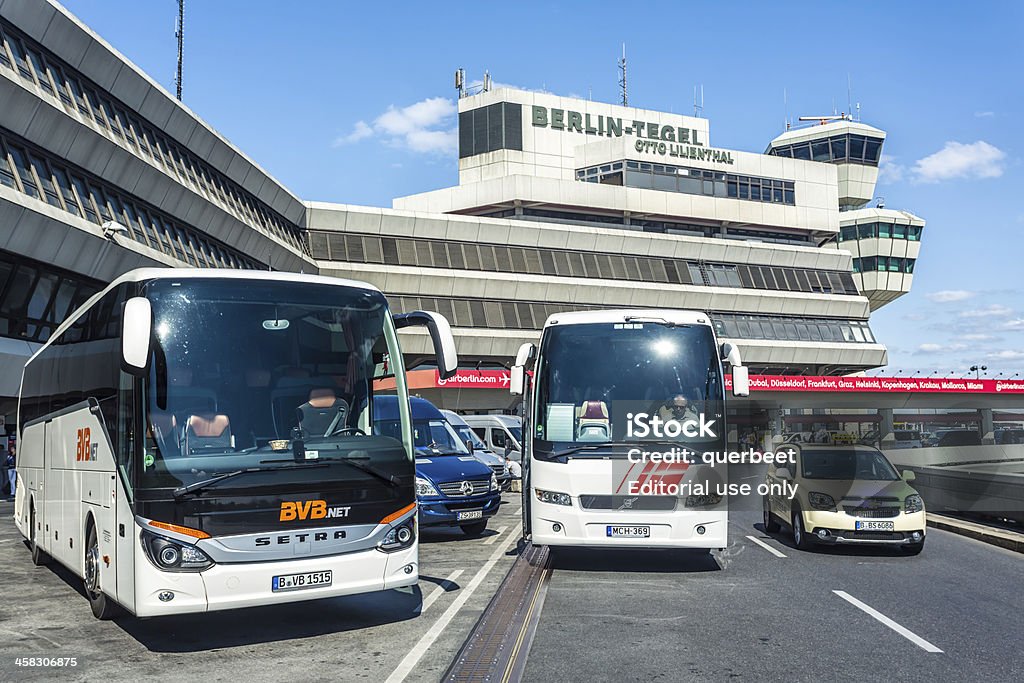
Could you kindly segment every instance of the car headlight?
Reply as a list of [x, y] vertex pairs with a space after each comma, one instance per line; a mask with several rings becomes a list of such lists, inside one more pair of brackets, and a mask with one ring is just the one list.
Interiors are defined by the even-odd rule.
[[492, 473], [490, 483], [490, 490], [493, 491], [498, 490], [499, 486], [496, 474]]
[[818, 492], [809, 492], [808, 497], [808, 501], [811, 507], [817, 510], [830, 511], [835, 509], [836, 505], [834, 500], [830, 495]]
[[415, 480], [416, 490], [416, 494], [418, 497], [439, 496], [438, 492], [431, 482], [428, 480], [417, 476]]
[[142, 541], [147, 557], [158, 569], [166, 571], [201, 571], [211, 567], [214, 563], [203, 551], [192, 545], [181, 543], [147, 532], [143, 532]]
[[572, 505], [571, 497], [567, 493], [545, 491], [539, 489], [535, 489], [535, 494], [538, 501], [557, 505], [568, 506]]
[[920, 512], [924, 510], [924, 505], [922, 497], [917, 494], [913, 494], [906, 497], [904, 502], [906, 514]]

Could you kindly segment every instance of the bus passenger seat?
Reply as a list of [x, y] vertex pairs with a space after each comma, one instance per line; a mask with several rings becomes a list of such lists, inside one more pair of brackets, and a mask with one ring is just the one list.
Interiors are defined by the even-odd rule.
[[200, 454], [204, 452], [220, 452], [233, 450], [233, 438], [231, 431], [229, 418], [222, 414], [208, 414], [206, 415], [191, 415], [186, 422], [183, 441], [183, 450], [187, 455]]
[[578, 423], [578, 441], [604, 441], [610, 439], [610, 425], [609, 416], [606, 404], [602, 401], [586, 401], [577, 409]]

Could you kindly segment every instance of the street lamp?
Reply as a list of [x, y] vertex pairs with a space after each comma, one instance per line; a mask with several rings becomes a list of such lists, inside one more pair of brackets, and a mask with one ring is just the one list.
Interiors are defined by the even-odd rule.
[[979, 366], [978, 365], [974, 365], [969, 368], [970, 371], [974, 371], [976, 374], [976, 379], [980, 379], [980, 371], [987, 371], [987, 366], [983, 365]]

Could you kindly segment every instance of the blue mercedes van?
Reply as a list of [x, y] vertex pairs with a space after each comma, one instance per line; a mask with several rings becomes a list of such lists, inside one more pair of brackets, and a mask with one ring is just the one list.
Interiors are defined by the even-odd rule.
[[[500, 486], [494, 472], [471, 453], [439, 410], [425, 399], [414, 397], [410, 399], [416, 456], [416, 485], [419, 508], [419, 523], [423, 526], [458, 526], [469, 536], [480, 535], [485, 531], [488, 519], [497, 512], [501, 502]], [[374, 432], [401, 440], [398, 396], [374, 396]]]

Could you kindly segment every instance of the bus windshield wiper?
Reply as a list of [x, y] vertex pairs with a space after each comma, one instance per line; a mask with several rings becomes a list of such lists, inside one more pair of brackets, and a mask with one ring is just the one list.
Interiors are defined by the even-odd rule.
[[176, 488], [172, 493], [176, 500], [184, 496], [206, 488], [212, 485], [233, 477], [248, 473], [276, 471], [292, 469], [303, 469], [311, 467], [323, 467], [327, 465], [320, 463], [303, 464], [279, 467], [255, 467], [245, 468], [221, 474], [184, 486]]
[[362, 461], [371, 459], [367, 456], [346, 456], [328, 462], [339, 462], [360, 470], [373, 476], [387, 483], [396, 488], [400, 488], [401, 484], [398, 478], [391, 474], [383, 471], [370, 464]]
[[563, 457], [581, 452], [591, 451], [617, 447], [634, 447], [640, 445], [635, 442], [607, 441], [601, 442], [590, 443], [572, 447], [559, 451], [552, 452], [550, 457]]

